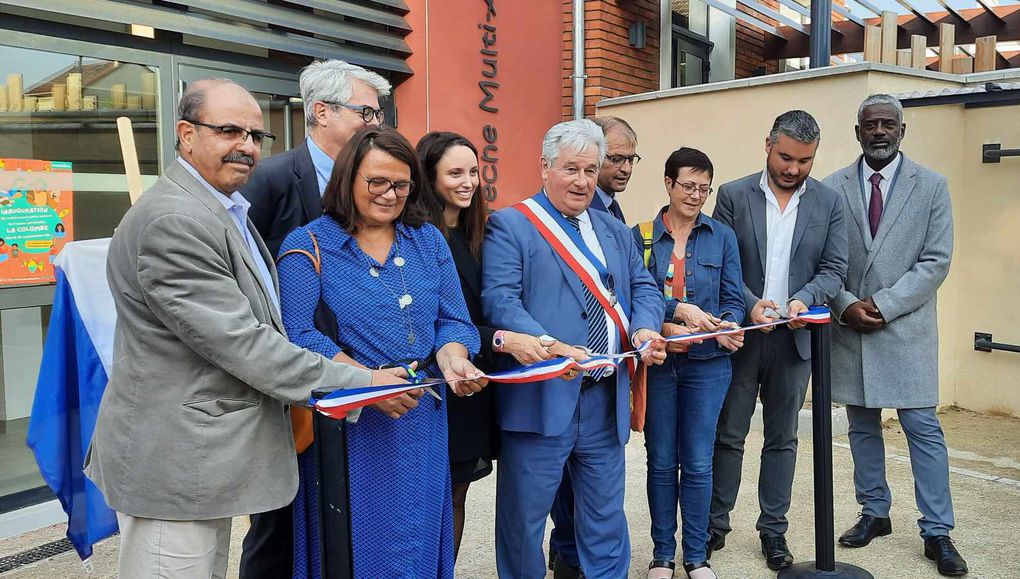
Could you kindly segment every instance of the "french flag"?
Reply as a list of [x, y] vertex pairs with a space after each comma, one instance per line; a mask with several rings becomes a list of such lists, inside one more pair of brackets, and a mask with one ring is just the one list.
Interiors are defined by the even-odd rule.
[[83, 473], [83, 466], [112, 364], [116, 311], [105, 273], [110, 238], [67, 243], [56, 258], [56, 282], [54, 299], [26, 442], [33, 451], [42, 477], [59, 500], [68, 517], [67, 536], [83, 561], [91, 557], [94, 544], [112, 535], [118, 530], [115, 512], [108, 507], [101, 492]]

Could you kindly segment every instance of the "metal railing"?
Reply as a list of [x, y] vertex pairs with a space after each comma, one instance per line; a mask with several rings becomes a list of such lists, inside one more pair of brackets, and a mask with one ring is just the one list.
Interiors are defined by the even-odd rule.
[[988, 333], [975, 332], [974, 337], [974, 347], [975, 351], [990, 352], [994, 350], [1020, 353], [1020, 345], [994, 342], [992, 334]]
[[984, 144], [982, 147], [982, 163], [1000, 163], [1002, 157], [1020, 157], [1020, 148], [1014, 149], [1002, 149], [1002, 144]]

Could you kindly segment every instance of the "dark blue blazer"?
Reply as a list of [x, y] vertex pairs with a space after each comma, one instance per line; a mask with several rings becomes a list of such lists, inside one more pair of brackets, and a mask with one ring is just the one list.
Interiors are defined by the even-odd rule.
[[[570, 344], [586, 344], [588, 327], [586, 309], [580, 279], [555, 252], [525, 216], [514, 208], [506, 208], [494, 213], [489, 219], [483, 249], [483, 279], [482, 302], [486, 319], [495, 327], [537, 336], [547, 334]], [[588, 211], [622, 302], [629, 305], [630, 336], [639, 329], [660, 330], [664, 314], [664, 298], [644, 265], [642, 256], [627, 226], [606, 212]], [[499, 415], [502, 429], [553, 436], [563, 434], [578, 402], [580, 377], [570, 381], [558, 379], [521, 384], [499, 389]], [[617, 433], [621, 443], [628, 441], [630, 420], [629, 397], [630, 379], [623, 366], [616, 374], [617, 394], [616, 399]], [[631, 349], [630, 343], [622, 343], [621, 349]]]
[[322, 204], [315, 169], [306, 142], [302, 142], [299, 146], [284, 153], [275, 155], [259, 163], [241, 192], [250, 203], [249, 217], [264, 240], [272, 256], [276, 256], [284, 239], [293, 229], [305, 225], [322, 215]]

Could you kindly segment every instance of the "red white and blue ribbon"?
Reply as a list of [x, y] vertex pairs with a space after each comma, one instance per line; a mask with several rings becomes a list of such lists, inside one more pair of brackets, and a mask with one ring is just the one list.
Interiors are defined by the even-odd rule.
[[[621, 354], [595, 356], [580, 362], [567, 358], [559, 357], [529, 365], [484, 375], [475, 379], [485, 378], [494, 382], [511, 384], [543, 381], [559, 377], [571, 371], [584, 372], [603, 367], [615, 367], [620, 359], [634, 360], [650, 347], [650, 342], [646, 342], [637, 349]], [[435, 395], [431, 388], [451, 382], [439, 379], [423, 379], [405, 367], [409, 372], [412, 382], [394, 385], [374, 386], [352, 389], [338, 390], [312, 403], [319, 412], [335, 419], [343, 419], [350, 411], [394, 398], [414, 389], [423, 388]], [[707, 333], [678, 335], [664, 338], [667, 342], [678, 343], [699, 341], [722, 336], [787, 324], [794, 319], [783, 318], [771, 322]], [[795, 319], [815, 324], [828, 324], [831, 316], [827, 307], [812, 307]]]

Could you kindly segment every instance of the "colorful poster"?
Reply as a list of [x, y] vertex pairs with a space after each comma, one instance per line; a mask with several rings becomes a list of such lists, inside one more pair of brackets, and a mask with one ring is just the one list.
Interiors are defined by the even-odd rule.
[[12, 159], [0, 159], [0, 285], [21, 285], [51, 283], [55, 282], [54, 261], [62, 246], [73, 239], [73, 218], [72, 167], [70, 162]]

